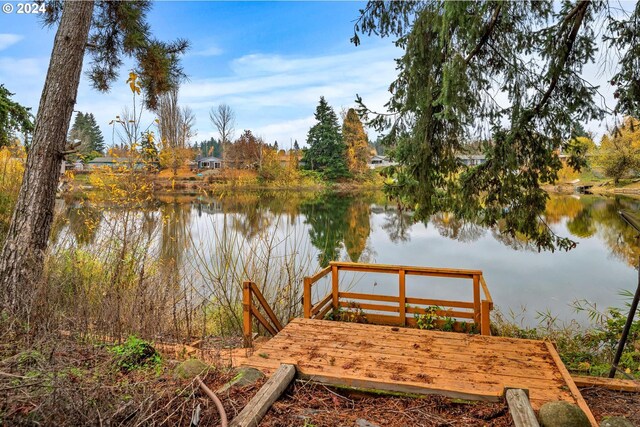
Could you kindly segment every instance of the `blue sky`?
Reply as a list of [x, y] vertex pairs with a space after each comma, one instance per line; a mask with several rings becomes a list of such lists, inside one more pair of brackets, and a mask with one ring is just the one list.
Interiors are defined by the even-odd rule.
[[[348, 41], [353, 33], [353, 23], [365, 3], [352, 1], [295, 2], [160, 1], [154, 3], [149, 19], [154, 34], [160, 39], [171, 40], [180, 37], [190, 40], [191, 48], [182, 61], [189, 80], [181, 86], [180, 103], [191, 106], [196, 115], [197, 142], [218, 134], [209, 119], [209, 109], [225, 102], [235, 110], [237, 118], [236, 135], [248, 128], [268, 142], [278, 141], [281, 148], [287, 148], [295, 138], [303, 145], [308, 128], [314, 124], [313, 113], [320, 97], [324, 95], [336, 111], [353, 106], [356, 94], [361, 94], [369, 107], [380, 111], [388, 98], [388, 87], [396, 75], [394, 59], [402, 54], [388, 39], [362, 37], [363, 45], [356, 47]], [[43, 28], [36, 15], [18, 15], [14, 14], [0, 14], [0, 82], [17, 95], [13, 99], [36, 110], [44, 82], [55, 29]], [[93, 113], [102, 127], [107, 143], [112, 142], [112, 130], [107, 123], [132, 102], [125, 81], [132, 63], [128, 62], [122, 67], [119, 81], [114, 84], [110, 93], [99, 93], [92, 89], [84, 74], [79, 89], [76, 110]], [[601, 89], [609, 106], [614, 105], [608, 73], [601, 73], [598, 65], [586, 67], [585, 75], [591, 82], [601, 82]], [[591, 123], [586, 127], [600, 136], [613, 123], [611, 119], [604, 123]], [[143, 120], [152, 124], [153, 116], [149, 113]], [[634, 3], [623, 2], [625, 8]]]
[[[197, 141], [217, 135], [208, 115], [210, 108], [227, 102], [237, 114], [236, 134], [248, 128], [268, 142], [278, 141], [280, 146], [286, 149], [292, 140], [304, 141], [309, 127], [314, 123], [313, 114], [320, 96], [324, 95], [336, 111], [353, 106], [356, 93], [362, 95], [373, 107], [381, 108], [388, 97], [387, 89], [395, 75], [394, 58], [401, 54], [388, 39], [370, 38], [357, 48], [349, 42], [361, 2], [273, 2], [163, 1], [154, 3], [149, 19], [154, 35], [163, 40], [187, 38], [192, 46], [183, 59], [184, 69], [190, 80], [181, 86], [180, 102], [191, 107], [196, 115]], [[15, 95], [14, 99], [36, 110], [44, 82], [55, 30], [43, 26], [35, 15], [14, 14], [0, 14], [0, 81]], [[83, 74], [75, 110], [94, 113], [109, 144], [112, 139], [112, 130], [107, 123], [132, 102], [125, 82], [131, 62], [122, 66], [120, 78], [109, 93], [99, 93], [91, 88], [87, 78]], [[151, 123], [153, 115], [143, 118]]]

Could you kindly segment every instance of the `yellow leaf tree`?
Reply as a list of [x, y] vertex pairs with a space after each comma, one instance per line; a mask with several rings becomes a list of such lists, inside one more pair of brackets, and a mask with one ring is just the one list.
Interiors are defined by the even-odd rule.
[[[579, 136], [570, 140], [569, 144], [582, 152], [586, 154], [593, 154], [598, 150], [594, 142], [590, 137], [584, 136]], [[580, 171], [575, 169], [563, 159], [563, 167], [558, 172], [558, 177], [557, 182], [563, 182], [575, 180], [580, 177]]]
[[622, 125], [613, 130], [610, 134], [604, 135], [601, 141], [600, 146], [595, 157], [595, 165], [601, 169], [607, 177], [613, 178], [616, 185], [621, 179], [633, 172], [637, 173], [640, 169], [640, 120], [630, 117], [626, 117], [623, 121]]
[[347, 164], [350, 171], [355, 174], [359, 174], [364, 173], [367, 169], [367, 165], [369, 158], [369, 152], [368, 139], [358, 115], [354, 109], [350, 108], [345, 117], [342, 130], [343, 140], [347, 148]]

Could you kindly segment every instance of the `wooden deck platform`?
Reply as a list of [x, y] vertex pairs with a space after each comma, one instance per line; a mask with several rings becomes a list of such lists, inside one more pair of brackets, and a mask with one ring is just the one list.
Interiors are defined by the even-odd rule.
[[246, 365], [271, 373], [283, 363], [296, 364], [299, 377], [330, 384], [420, 394], [440, 394], [456, 398], [495, 401], [502, 399], [506, 388], [520, 388], [528, 390], [532, 406], [537, 409], [547, 401], [562, 400], [577, 404], [586, 412], [593, 425], [598, 426], [589, 409], [551, 343], [539, 341], [421, 330], [397, 327], [339, 322], [311, 319], [294, 319], [272, 339], [265, 343], [245, 361]]

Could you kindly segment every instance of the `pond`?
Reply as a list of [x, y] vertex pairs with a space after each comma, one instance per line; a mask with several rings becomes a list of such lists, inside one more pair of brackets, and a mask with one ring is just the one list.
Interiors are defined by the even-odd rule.
[[[353, 193], [255, 192], [243, 191], [204, 196], [160, 196], [142, 211], [145, 217], [154, 218], [157, 230], [158, 256], [174, 260], [182, 271], [179, 280], [193, 283], [206, 296], [208, 286], [224, 286], [224, 281], [212, 285], [231, 264], [238, 269], [229, 280], [241, 280], [261, 269], [274, 269], [263, 276], [264, 282], [283, 281], [299, 289], [301, 274], [311, 274], [332, 260], [374, 263], [476, 269], [482, 270], [497, 308], [526, 325], [533, 325], [540, 321], [542, 313], [549, 313], [563, 323], [575, 319], [584, 323], [587, 314], [576, 312], [572, 305], [577, 300], [585, 300], [601, 309], [611, 306], [622, 307], [628, 299], [621, 292], [634, 290], [637, 279], [635, 267], [640, 250], [636, 243], [636, 234], [619, 216], [619, 210], [639, 211], [640, 201], [630, 198], [585, 195], [551, 196], [544, 219], [558, 235], [571, 237], [578, 246], [569, 252], [538, 252], [535, 246], [521, 239], [502, 235], [498, 229], [488, 229], [460, 221], [448, 214], [437, 214], [427, 223], [415, 223], [410, 212], [401, 212], [380, 193]], [[86, 203], [73, 202], [59, 206], [66, 222], [54, 229], [52, 239], [59, 244], [95, 245], [97, 237], [117, 227], [122, 208], [117, 206], [101, 209]], [[466, 300], [471, 294], [470, 286], [453, 285], [433, 279], [430, 283], [407, 283], [408, 292], [413, 288], [415, 296]], [[368, 293], [389, 294], [397, 293], [397, 278], [380, 276], [345, 278], [351, 290]], [[276, 298], [284, 291], [281, 286], [270, 297]]]

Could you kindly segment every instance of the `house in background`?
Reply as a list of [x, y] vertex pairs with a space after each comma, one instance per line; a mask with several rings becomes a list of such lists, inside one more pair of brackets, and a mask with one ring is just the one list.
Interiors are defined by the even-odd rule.
[[397, 162], [392, 162], [387, 156], [379, 155], [375, 155], [370, 158], [368, 165], [369, 169], [375, 169], [384, 167], [393, 166], [397, 165]]
[[222, 161], [221, 159], [216, 157], [211, 156], [209, 157], [204, 157], [197, 160], [197, 168], [200, 169], [221, 169], [222, 167]]
[[145, 164], [141, 159], [137, 159], [126, 157], [118, 157], [105, 156], [101, 157], [97, 157], [87, 162], [86, 166], [86, 170], [93, 170], [102, 167], [109, 167], [114, 169], [123, 168], [132, 168], [136, 170], [141, 170], [153, 165], [153, 163]]
[[[456, 157], [461, 163], [467, 166], [476, 166], [484, 164], [486, 161], [485, 155], [481, 154], [460, 154]], [[398, 164], [398, 163], [390, 160], [387, 156], [379, 155], [373, 155], [370, 160], [368, 165], [370, 169], [375, 169], [390, 166], [394, 166]]]
[[481, 154], [460, 154], [456, 157], [461, 163], [467, 166], [476, 166], [484, 164], [486, 161], [485, 155]]

